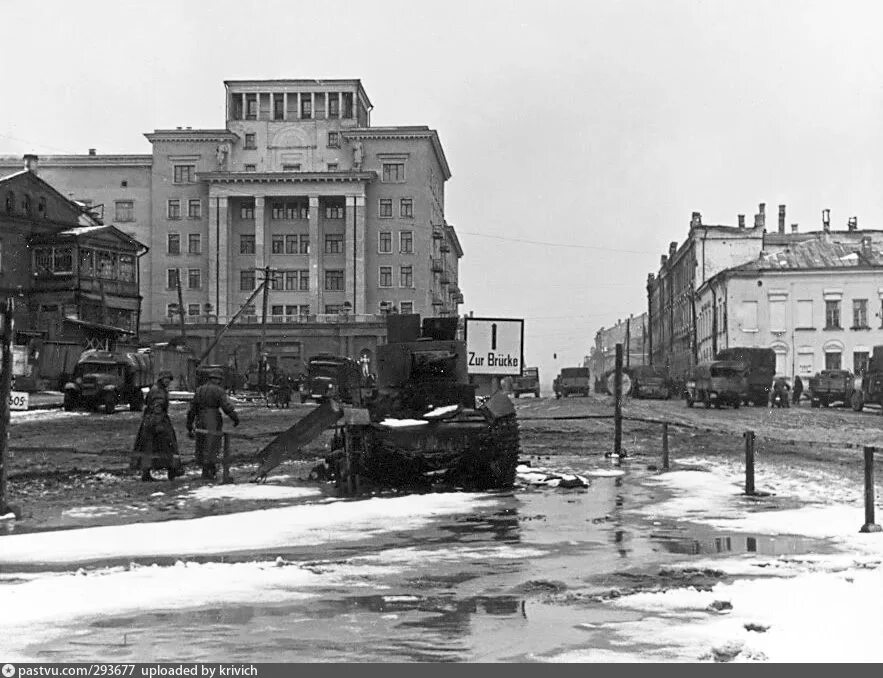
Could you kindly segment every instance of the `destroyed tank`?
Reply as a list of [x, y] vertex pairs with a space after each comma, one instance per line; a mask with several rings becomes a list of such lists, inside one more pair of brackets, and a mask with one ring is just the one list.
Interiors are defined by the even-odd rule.
[[514, 483], [519, 451], [519, 432], [514, 408], [508, 396], [502, 390], [479, 406], [476, 401], [476, 386], [468, 382], [465, 342], [456, 339], [457, 318], [425, 318], [421, 326], [419, 314], [388, 316], [388, 343], [377, 347], [375, 391], [362, 408], [344, 408], [327, 461], [335, 480], [356, 492], [362, 480], [375, 487], [416, 488], [438, 485], [482, 490], [508, 488]]

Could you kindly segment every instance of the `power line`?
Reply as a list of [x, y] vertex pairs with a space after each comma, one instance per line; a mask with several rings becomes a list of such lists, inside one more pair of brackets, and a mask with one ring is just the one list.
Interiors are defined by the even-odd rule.
[[527, 244], [540, 245], [551, 247], [560, 247], [574, 249], [587, 249], [592, 250], [634, 254], [654, 254], [654, 252], [639, 250], [632, 250], [588, 245], [577, 243], [559, 243], [518, 238], [457, 230], [462, 234]]

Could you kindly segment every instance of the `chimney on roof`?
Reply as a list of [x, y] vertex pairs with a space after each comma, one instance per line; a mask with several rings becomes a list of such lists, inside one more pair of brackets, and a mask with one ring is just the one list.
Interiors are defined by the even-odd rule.
[[849, 231], [856, 231], [858, 227], [858, 220], [856, 216], [852, 216], [848, 220], [847, 226]]
[[669, 247], [669, 255], [670, 257], [674, 255], [677, 250], [678, 244], [676, 241], [671, 241]]
[[23, 157], [24, 165], [24, 169], [37, 175], [39, 168], [38, 163], [40, 158], [35, 154], [25, 154]]
[[765, 228], [765, 203], [759, 203], [759, 212], [755, 216], [755, 220], [754, 224], [755, 228]]
[[91, 156], [95, 156], [96, 154], [96, 149], [94, 148], [89, 148], [88, 151], [88, 155]]
[[662, 254], [660, 260], [660, 265], [661, 267], [665, 267], [667, 263], [668, 259], [668, 255]]
[[786, 211], [786, 205], [778, 205], [778, 232], [784, 235], [785, 231]]
[[738, 227], [741, 228], [745, 228], [745, 215], [743, 214], [739, 214], [738, 217]]
[[822, 224], [824, 232], [830, 232], [830, 209], [826, 208], [822, 210]]
[[693, 212], [691, 217], [691, 221], [690, 225], [691, 229], [695, 227], [701, 227], [702, 225], [701, 216], [701, 212]]
[[872, 240], [870, 236], [863, 236], [861, 239], [861, 252], [863, 256], [868, 260], [872, 254]]
[[796, 223], [792, 224], [791, 225], [791, 232], [793, 233], [797, 233], [798, 231], [798, 224]]

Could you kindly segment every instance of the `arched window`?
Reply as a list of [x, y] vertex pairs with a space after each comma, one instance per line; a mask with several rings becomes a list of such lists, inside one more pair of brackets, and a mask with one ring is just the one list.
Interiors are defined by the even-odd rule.
[[23, 211], [26, 215], [30, 216], [32, 212], [32, 201], [30, 195], [24, 194], [22, 201], [22, 207]]
[[38, 200], [38, 215], [44, 218], [48, 217], [46, 209], [47, 207], [47, 202], [45, 197], [40, 197]]
[[5, 208], [6, 212], [12, 214], [15, 210], [15, 195], [12, 191], [8, 191], [6, 195], [5, 204]]

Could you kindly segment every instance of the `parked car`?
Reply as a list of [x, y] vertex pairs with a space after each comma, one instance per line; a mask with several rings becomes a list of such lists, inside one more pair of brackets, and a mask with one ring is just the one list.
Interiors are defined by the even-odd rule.
[[301, 404], [311, 400], [320, 402], [334, 398], [344, 403], [358, 405], [362, 403], [362, 387], [366, 385], [361, 366], [355, 360], [331, 354], [318, 354], [309, 359], [307, 365], [307, 372], [299, 388]]
[[553, 388], [556, 398], [567, 397], [570, 395], [580, 395], [589, 396], [591, 387], [589, 367], [570, 367], [563, 368], [553, 382]]
[[811, 407], [827, 407], [835, 402], [839, 402], [852, 405], [852, 398], [854, 387], [854, 377], [852, 373], [846, 370], [822, 370], [808, 380], [808, 394], [810, 399]]
[[726, 403], [738, 409], [747, 394], [748, 388], [748, 382], [745, 364], [740, 361], [713, 361], [698, 364], [688, 375], [685, 391], [685, 400], [688, 408], [701, 401], [707, 409], [714, 405], [717, 409]]

